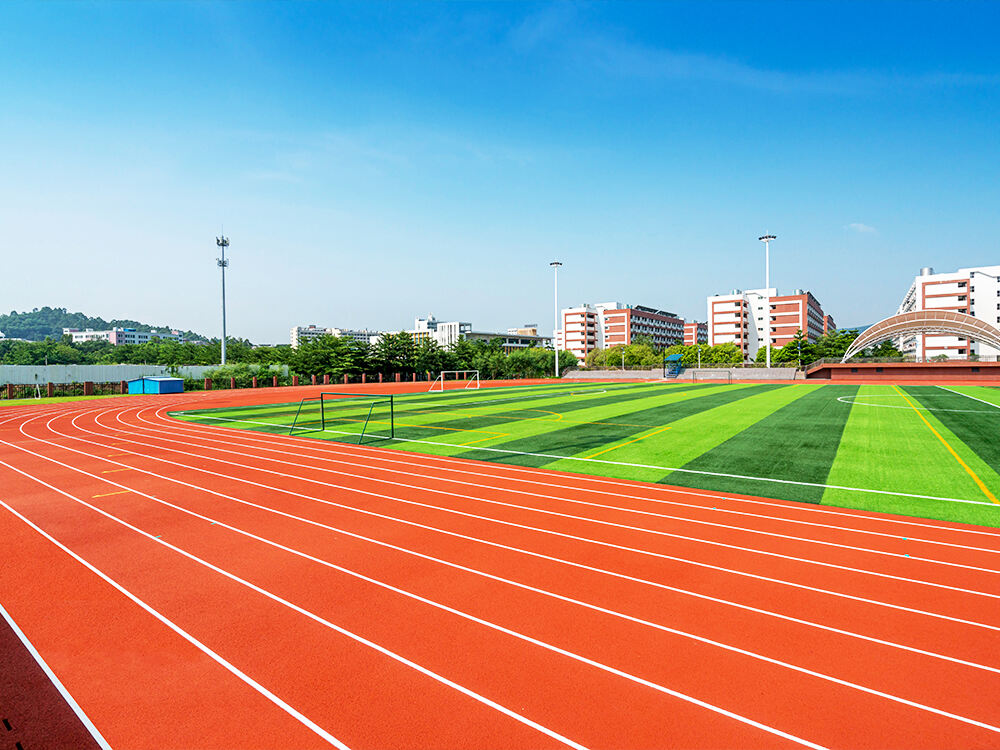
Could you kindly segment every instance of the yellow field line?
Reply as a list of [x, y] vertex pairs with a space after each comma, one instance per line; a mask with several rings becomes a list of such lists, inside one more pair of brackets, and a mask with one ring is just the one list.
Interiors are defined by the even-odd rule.
[[993, 493], [988, 489], [984, 483], [957, 453], [898, 386], [892, 385], [896, 390], [913, 409], [932, 432], [942, 443], [951, 454], [972, 478], [986, 497], [996, 504], [1000, 503]]
[[582, 458], [593, 458], [616, 449], [623, 447], [632, 443], [640, 441], [669, 429], [672, 427], [668, 425], [652, 432], [621, 444], [610, 447], [584, 457]]
[[457, 444], [455, 445], [461, 446], [465, 446], [472, 445], [476, 443], [501, 437], [508, 437], [510, 433], [498, 433], [492, 436], [471, 441], [463, 443]]
[[122, 468], [110, 470], [105, 470], [100, 473], [104, 474], [119, 472], [129, 470], [131, 470], [130, 466], [127, 468]]
[[131, 490], [123, 490], [109, 493], [100, 494], [92, 496], [92, 498], [101, 498], [115, 495], [126, 494], [131, 493]]

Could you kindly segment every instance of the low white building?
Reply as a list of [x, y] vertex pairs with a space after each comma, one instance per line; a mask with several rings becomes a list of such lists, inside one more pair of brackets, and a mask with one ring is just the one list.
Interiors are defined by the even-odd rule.
[[326, 335], [354, 340], [368, 344], [374, 344], [382, 336], [381, 332], [364, 329], [360, 330], [331, 327], [320, 327], [312, 324], [307, 326], [297, 326], [290, 329], [290, 343], [292, 348], [297, 349], [301, 344], [318, 339]]
[[418, 345], [423, 340], [428, 339], [436, 341], [443, 348], [451, 348], [468, 333], [472, 331], [472, 323], [456, 321], [447, 322], [438, 321], [432, 314], [425, 318], [415, 318], [414, 328], [406, 332], [410, 334]]
[[[903, 313], [927, 310], [947, 310], [969, 314], [994, 326], [1000, 325], [1000, 265], [959, 268], [956, 272], [936, 273], [929, 267], [923, 268], [910, 285], [897, 311]], [[965, 358], [971, 355], [986, 357], [1000, 357], [1000, 350], [962, 337], [929, 334], [903, 336], [896, 340], [896, 345], [902, 352], [921, 358], [931, 358], [944, 355], [950, 358]]]
[[181, 334], [177, 331], [140, 331], [130, 328], [117, 328], [99, 331], [88, 329], [82, 331], [70, 328], [63, 328], [63, 334], [72, 336], [72, 343], [81, 343], [91, 341], [109, 341], [113, 346], [145, 344], [155, 339], [164, 340], [181, 341]]

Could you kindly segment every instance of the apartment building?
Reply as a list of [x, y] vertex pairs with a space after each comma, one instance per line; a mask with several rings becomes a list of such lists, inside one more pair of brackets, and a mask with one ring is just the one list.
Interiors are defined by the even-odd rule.
[[808, 291], [797, 289], [790, 295], [779, 295], [775, 288], [745, 290], [733, 290], [729, 295], [715, 295], [707, 298], [708, 328], [708, 344], [713, 345], [734, 343], [741, 349], [748, 360], [754, 360], [759, 349], [770, 343], [771, 348], [778, 348], [790, 342], [800, 329], [809, 341], [814, 341], [824, 334], [835, 329], [834, 319], [824, 312], [818, 300]]
[[145, 344], [154, 339], [180, 341], [181, 337], [179, 331], [141, 331], [131, 328], [117, 328], [99, 331], [90, 329], [82, 330], [71, 328], [63, 328], [63, 334], [72, 336], [72, 343], [81, 343], [91, 341], [109, 341], [113, 346]]
[[468, 333], [472, 331], [472, 323], [457, 321], [444, 322], [437, 320], [432, 314], [426, 318], [416, 318], [413, 329], [407, 331], [418, 344], [423, 340], [435, 340], [442, 348], [450, 348]]
[[684, 323], [684, 345], [691, 346], [697, 344], [706, 344], [708, 341], [708, 324], [705, 322], [690, 321]]
[[[935, 273], [931, 267], [922, 268], [909, 287], [897, 311], [901, 313], [929, 310], [947, 310], [969, 314], [994, 326], [1000, 325], [1000, 265], [957, 269], [954, 273]], [[971, 355], [994, 357], [1000, 355], [997, 349], [962, 337], [930, 334], [901, 336], [895, 343], [902, 352], [921, 358], [931, 358], [942, 355], [961, 358]]]
[[464, 338], [471, 341], [484, 341], [488, 342], [498, 339], [503, 341], [503, 351], [508, 354], [514, 351], [533, 347], [544, 348], [551, 348], [552, 338], [529, 333], [518, 333], [521, 329], [508, 329], [508, 333], [470, 331], [463, 334]]
[[658, 349], [682, 342], [684, 338], [684, 320], [675, 314], [655, 308], [637, 305], [626, 305], [619, 302], [607, 302], [593, 305], [587, 304], [561, 310], [561, 328], [555, 332], [557, 348], [572, 352], [580, 362], [584, 361], [588, 352], [595, 349], [631, 344], [639, 336], [648, 337]]

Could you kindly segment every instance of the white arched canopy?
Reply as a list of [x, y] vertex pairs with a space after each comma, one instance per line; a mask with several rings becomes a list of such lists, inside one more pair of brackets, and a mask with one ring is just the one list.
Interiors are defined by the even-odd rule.
[[968, 314], [943, 310], [924, 310], [891, 316], [875, 324], [858, 336], [845, 353], [842, 362], [846, 362], [860, 351], [901, 335], [930, 333], [960, 336], [1000, 349], [1000, 329], [982, 320]]

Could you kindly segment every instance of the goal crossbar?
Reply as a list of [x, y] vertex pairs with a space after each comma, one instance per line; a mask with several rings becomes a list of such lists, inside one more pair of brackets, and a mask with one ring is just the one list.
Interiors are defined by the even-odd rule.
[[456, 381], [468, 381], [463, 387], [463, 389], [479, 389], [480, 385], [480, 370], [442, 370], [432, 383], [427, 392], [438, 390], [445, 391], [445, 382], [453, 375], [450, 379]]

